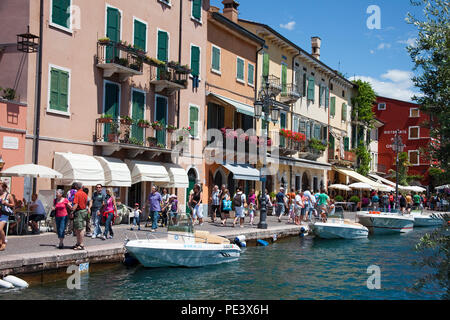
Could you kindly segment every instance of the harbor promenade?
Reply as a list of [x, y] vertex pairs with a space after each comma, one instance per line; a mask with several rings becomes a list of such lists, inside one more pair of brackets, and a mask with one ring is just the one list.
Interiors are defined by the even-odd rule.
[[[106, 240], [86, 238], [84, 244], [86, 249], [82, 251], [76, 251], [71, 248], [76, 242], [76, 237], [70, 235], [65, 238], [64, 249], [57, 249], [58, 240], [55, 232], [47, 232], [37, 235], [9, 236], [6, 250], [0, 253], [0, 276], [13, 275], [33, 275], [41, 278], [43, 283], [46, 277], [54, 273], [65, 271], [68, 266], [89, 262], [90, 268], [96, 264], [102, 264], [119, 263], [123, 261], [125, 252], [124, 243], [126, 239], [165, 237], [166, 228], [158, 228], [156, 232], [150, 232], [150, 228], [142, 227], [146, 224], [141, 223], [141, 230], [130, 231], [130, 225], [124, 224], [114, 226], [114, 238]], [[271, 241], [292, 236], [298, 236], [301, 232], [301, 227], [308, 231], [308, 225], [305, 223], [299, 226], [288, 222], [288, 217], [284, 216], [282, 222], [278, 222], [277, 217], [268, 215], [267, 219], [268, 229], [258, 229], [256, 225], [251, 226], [247, 220], [243, 228], [238, 225], [232, 226], [233, 219], [228, 219], [226, 226], [222, 226], [218, 219], [216, 223], [209, 222], [209, 218], [205, 220], [202, 226], [196, 225], [194, 230], [208, 231], [212, 234], [221, 236], [233, 241], [236, 236], [241, 235], [245, 236], [250, 245], [258, 239], [267, 239]], [[255, 217], [255, 222], [259, 222], [259, 217]]]

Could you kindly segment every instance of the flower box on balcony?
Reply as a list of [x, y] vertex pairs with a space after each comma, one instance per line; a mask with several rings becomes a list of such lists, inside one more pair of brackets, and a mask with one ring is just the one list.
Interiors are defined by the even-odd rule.
[[103, 45], [107, 45], [110, 44], [111, 40], [110, 39], [106, 37], [107, 38], [102, 38], [98, 39], [98, 43]]
[[153, 137], [148, 137], [147, 139], [149, 147], [156, 147], [157, 145], [157, 138]]
[[166, 128], [169, 133], [171, 133], [175, 131], [176, 129], [177, 131], [177, 127], [176, 127], [172, 125], [168, 125], [167, 128]]
[[112, 117], [110, 115], [107, 115], [100, 117], [98, 120], [99, 123], [112, 123], [113, 121]]
[[160, 121], [156, 121], [151, 124], [151, 125], [154, 130], [158, 130], [159, 131], [164, 130], [164, 126], [163, 123], [160, 122]]
[[133, 121], [132, 118], [131, 118], [127, 116], [126, 116], [122, 118], [121, 117], [120, 122], [121, 124], [130, 125], [132, 125]]
[[144, 128], [149, 128], [150, 126], [150, 125], [149, 121], [141, 119], [142, 120], [139, 120], [137, 124], [138, 124], [139, 127]]

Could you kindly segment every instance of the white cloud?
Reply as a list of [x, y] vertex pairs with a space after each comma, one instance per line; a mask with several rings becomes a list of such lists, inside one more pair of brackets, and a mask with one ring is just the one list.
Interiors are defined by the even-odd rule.
[[401, 44], [406, 44], [408, 46], [415, 46], [416, 44], [416, 38], [409, 38], [406, 40], [402, 40], [396, 41]]
[[370, 50], [370, 53], [373, 54], [375, 53], [374, 50]]
[[296, 22], [295, 21], [291, 21], [286, 24], [280, 24], [280, 27], [288, 30], [293, 30], [295, 26]]
[[360, 79], [360, 80], [369, 82], [372, 86], [377, 95], [405, 101], [412, 101], [412, 97], [415, 95], [420, 96], [419, 92], [413, 90], [415, 89], [411, 79], [413, 76], [413, 72], [407, 71], [397, 70], [393, 69], [388, 71], [380, 76], [381, 79], [365, 76], [355, 76], [350, 78], [350, 80], [355, 80]]
[[389, 49], [391, 46], [391, 44], [387, 43], [382, 43], [376, 48], [379, 50], [386, 49], [384, 48]]

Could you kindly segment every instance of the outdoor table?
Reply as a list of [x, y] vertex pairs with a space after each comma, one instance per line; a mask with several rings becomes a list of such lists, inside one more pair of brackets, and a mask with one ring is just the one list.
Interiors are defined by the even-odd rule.
[[348, 211], [350, 206], [351, 208], [353, 204], [352, 202], [336, 202], [335, 205], [340, 205], [344, 206], [347, 211]]

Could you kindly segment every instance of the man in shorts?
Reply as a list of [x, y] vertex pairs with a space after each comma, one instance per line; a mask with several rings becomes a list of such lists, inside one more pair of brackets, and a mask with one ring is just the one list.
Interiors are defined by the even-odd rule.
[[318, 207], [322, 215], [323, 212], [327, 212], [327, 207], [330, 201], [330, 199], [328, 195], [327, 195], [323, 189], [322, 188], [320, 195], [319, 193], [318, 202]]
[[235, 226], [239, 218], [240, 222], [240, 227], [243, 228], [244, 226], [244, 220], [245, 216], [244, 209], [247, 206], [245, 193], [243, 195], [242, 189], [238, 186], [236, 194], [233, 199], [233, 203], [235, 207], [235, 218], [233, 223], [233, 227]]
[[280, 187], [280, 191], [276, 196], [276, 200], [277, 204], [276, 209], [276, 213], [278, 217], [278, 222], [281, 222], [281, 218], [285, 212], [285, 208], [288, 207], [287, 200], [287, 198], [284, 192], [286, 190], [282, 187]]
[[77, 191], [74, 196], [73, 217], [74, 218], [73, 223], [74, 230], [76, 234], [77, 240], [77, 244], [72, 248], [75, 250], [85, 250], [83, 242], [84, 238], [84, 230], [86, 225], [86, 221], [88, 213], [87, 204], [87, 199], [88, 201], [87, 195], [82, 189], [82, 184], [77, 182], [76, 187]]

